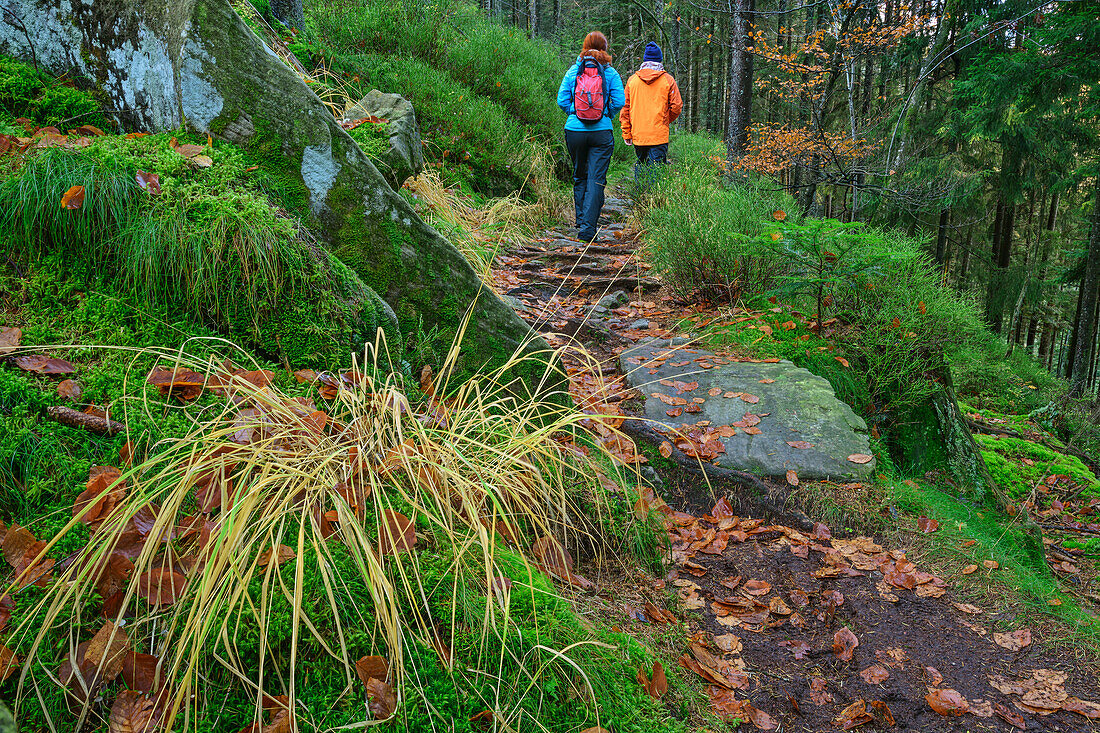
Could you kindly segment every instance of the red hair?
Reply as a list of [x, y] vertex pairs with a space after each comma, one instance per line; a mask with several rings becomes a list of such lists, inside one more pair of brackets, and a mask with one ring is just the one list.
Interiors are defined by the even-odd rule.
[[608, 42], [606, 36], [602, 33], [598, 31], [593, 31], [588, 33], [583, 42], [582, 47], [581, 56], [589, 56], [596, 59], [600, 63], [606, 65], [610, 63], [612, 56], [607, 52]]

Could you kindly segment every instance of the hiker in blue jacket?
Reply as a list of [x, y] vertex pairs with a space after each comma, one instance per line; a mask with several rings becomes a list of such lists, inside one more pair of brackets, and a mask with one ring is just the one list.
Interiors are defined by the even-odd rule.
[[586, 36], [580, 57], [565, 75], [558, 92], [558, 105], [568, 116], [565, 126], [566, 144], [573, 164], [574, 198], [578, 236], [581, 241], [590, 242], [595, 240], [599, 216], [603, 206], [607, 172], [614, 149], [614, 140], [612, 119], [625, 104], [625, 90], [621, 77], [610, 65], [611, 60], [605, 35], [595, 30]]

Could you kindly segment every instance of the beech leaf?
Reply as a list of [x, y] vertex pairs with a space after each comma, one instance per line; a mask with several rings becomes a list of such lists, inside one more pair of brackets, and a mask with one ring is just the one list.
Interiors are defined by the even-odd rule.
[[121, 690], [116, 698], [109, 715], [109, 733], [152, 733], [160, 729], [161, 725], [162, 712], [154, 701], [135, 690]]
[[860, 672], [861, 677], [869, 684], [877, 684], [882, 682], [890, 677], [890, 673], [886, 668], [879, 664], [874, 664]]
[[85, 188], [81, 185], [74, 185], [67, 190], [62, 196], [60, 202], [60, 208], [67, 210], [76, 210], [81, 209], [85, 200]]
[[952, 717], [960, 716], [969, 711], [969, 705], [966, 699], [955, 690], [948, 688], [931, 689], [925, 698], [931, 708], [941, 715]]
[[851, 661], [855, 648], [859, 646], [859, 638], [847, 627], [843, 627], [834, 634], [833, 650], [835, 655], [843, 661]]
[[993, 639], [996, 644], [1011, 651], [1019, 651], [1028, 646], [1032, 643], [1031, 629], [1025, 628], [1012, 632], [1002, 633], [998, 632], [993, 634]]

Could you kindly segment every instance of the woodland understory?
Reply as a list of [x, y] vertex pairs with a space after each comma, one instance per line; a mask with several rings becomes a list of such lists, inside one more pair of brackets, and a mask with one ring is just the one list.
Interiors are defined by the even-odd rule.
[[[162, 91], [112, 97], [109, 53], [51, 53], [44, 24], [66, 16], [57, 0], [13, 0], [0, 23], [0, 733], [60, 731], [519, 731], [597, 733], [763, 730], [1093, 731], [1100, 722], [1100, 8], [1090, 0], [1048, 3], [864, 0], [587, 1], [505, 0], [209, 0], [123, 3], [147, 27], [250, 53], [262, 72], [174, 60], [164, 87], [194, 73], [220, 113], [169, 124], [140, 107]], [[557, 88], [588, 30], [603, 30], [623, 79], [639, 66], [646, 41], [659, 42], [686, 102], [664, 166], [634, 170], [634, 152], [618, 138], [597, 240], [578, 242]], [[97, 0], [74, 27], [108, 45], [122, 37]], [[403, 96], [416, 118], [378, 117], [362, 106], [372, 89]], [[241, 112], [218, 84], [286, 92]]]

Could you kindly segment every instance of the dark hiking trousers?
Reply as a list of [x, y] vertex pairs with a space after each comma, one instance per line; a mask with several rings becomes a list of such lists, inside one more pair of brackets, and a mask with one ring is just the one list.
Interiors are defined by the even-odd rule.
[[634, 175], [636, 181], [639, 177], [646, 178], [646, 169], [658, 164], [663, 164], [667, 163], [668, 142], [663, 144], [646, 146], [644, 145], [634, 145], [634, 150], [637, 158], [637, 162], [634, 167]]
[[645, 145], [633, 145], [637, 158], [638, 164], [644, 165], [667, 162], [668, 143], [647, 146]]
[[603, 205], [607, 174], [614, 148], [614, 136], [612, 130], [588, 131], [565, 130], [566, 143], [573, 165], [574, 199], [578, 236], [583, 241], [591, 241], [595, 237], [600, 213]]

